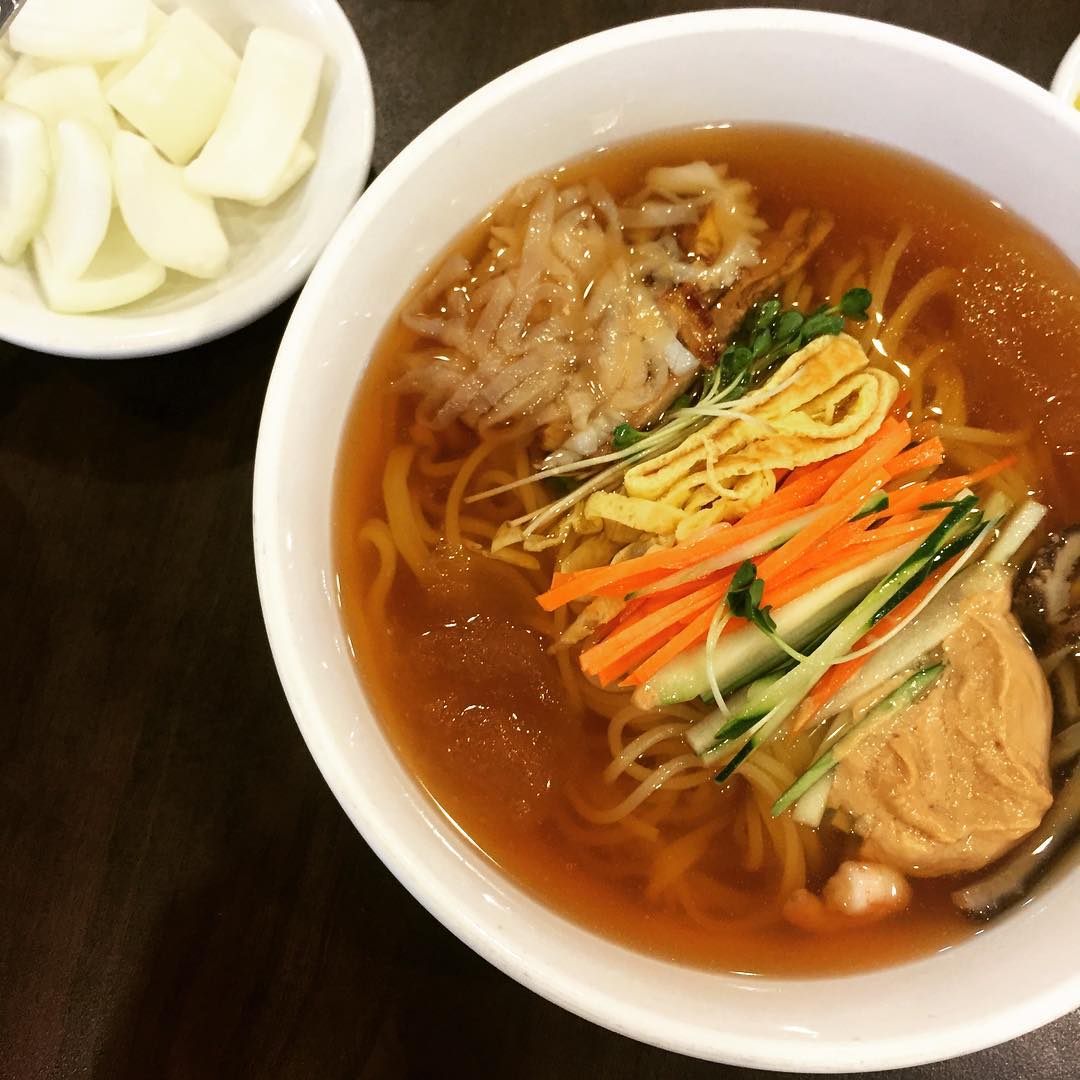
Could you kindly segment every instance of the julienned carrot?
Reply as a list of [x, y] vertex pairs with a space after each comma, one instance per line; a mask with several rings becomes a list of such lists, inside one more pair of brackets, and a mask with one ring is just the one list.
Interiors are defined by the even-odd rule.
[[911, 441], [911, 431], [906, 423], [887, 417], [873, 439], [864, 443], [865, 450], [852, 465], [836, 480], [823, 497], [823, 501], [832, 501], [841, 497], [854, 488], [860, 485], [867, 476], [880, 472], [886, 463], [898, 455]]
[[572, 600], [589, 595], [624, 595], [662, 577], [665, 571], [676, 570], [716, 556], [772, 526], [781, 524], [818, 500], [831, 500], [858, 485], [864, 477], [875, 470], [874, 462], [887, 463], [896, 457], [910, 439], [909, 425], [888, 417], [878, 431], [859, 447], [806, 471], [802, 467], [793, 471], [779, 490], [761, 506], [747, 514], [735, 525], [711, 531], [686, 544], [656, 551], [612, 566], [587, 569], [555, 579], [550, 589], [538, 598], [541, 606], [550, 611]]
[[658, 650], [680, 630], [677, 625], [665, 629], [639, 645], [628, 653], [621, 656], [606, 667], [594, 673], [600, 684], [606, 686], [615, 682], [629, 670], [646, 660]]
[[581, 654], [580, 661], [582, 669], [589, 674], [594, 674], [656, 635], [676, 624], [688, 622], [705, 607], [713, 606], [725, 597], [732, 577], [728, 574], [725, 579], [697, 590], [691, 594], [680, 598], [632, 622]]
[[[806, 572], [820, 568], [831, 569], [835, 560], [846, 554], [853, 556], [855, 565], [887, 550], [886, 543], [895, 540], [897, 545], [927, 536], [945, 514], [941, 511], [930, 514], [918, 515], [907, 521], [891, 522], [872, 530], [865, 527], [866, 518], [856, 522], [847, 522], [824, 537], [800, 559], [778, 575], [766, 580], [766, 586], [778, 587]], [[860, 550], [863, 554], [861, 560], [857, 554]], [[872, 547], [874, 554], [869, 554]]]
[[632, 669], [629, 676], [623, 681], [622, 685], [640, 685], [644, 683], [669, 662], [689, 649], [695, 647], [706, 640], [716, 610], [715, 606], [698, 615], [657, 651]]
[[795, 470], [770, 498], [740, 518], [740, 524], [749, 524], [772, 516], [780, 510], [809, 507], [820, 498], [852, 462], [843, 460], [846, 454], [828, 461], [805, 467], [808, 471], [798, 476], [799, 470]]
[[985, 480], [1016, 464], [1018, 459], [1016, 455], [1009, 455], [989, 464], [967, 476], [967, 486], [972, 486]]
[[[872, 543], [852, 545], [837, 552], [832, 560], [809, 569], [797, 576], [780, 581], [771, 591], [766, 581], [764, 600], [775, 607], [781, 607], [833, 579], [919, 538], [919, 534], [913, 535], [890, 535]], [[926, 525], [923, 535], [928, 535], [934, 526]]]
[[[871, 544], [860, 545], [858, 550], [841, 549], [831, 563], [812, 569], [793, 578], [786, 578], [770, 590], [768, 581], [765, 587], [765, 600], [774, 607], [782, 607], [844, 573], [902, 546], [905, 542], [917, 538], [910, 536], [891, 536]], [[657, 650], [630, 670], [630, 676], [623, 680], [622, 686], [639, 686], [645, 683], [667, 663], [687, 650], [704, 642], [716, 611], [718, 602], [710, 604]], [[741, 619], [732, 619], [725, 628], [725, 635], [742, 629], [747, 623]], [[933, 523], [924, 526], [924, 532], [931, 532]]]
[[713, 557], [764, 532], [804, 513], [804, 508], [795, 508], [746, 524], [740, 523], [695, 539], [685, 544], [661, 549], [610, 566], [587, 569], [569, 575], [568, 579], [539, 596], [538, 601], [545, 610], [552, 611], [570, 601], [583, 596], [596, 594], [598, 590], [651, 571], [675, 570]]
[[751, 522], [775, 513], [777, 509], [798, 506], [809, 506], [819, 500], [839, 478], [867, 452], [876, 446], [890, 434], [890, 428], [883, 425], [857, 448], [823, 461], [796, 468], [788, 476], [786, 480], [768, 500], [747, 514], [740, 520], [740, 524]]
[[944, 447], [939, 437], [933, 437], [922, 442], [901, 453], [885, 464], [885, 468], [893, 478], [912, 472], [941, 465], [944, 459]]
[[972, 486], [983, 481], [1004, 470], [1016, 462], [1016, 456], [1010, 456], [998, 460], [975, 472], [926, 483], [915, 484], [901, 488], [889, 494], [890, 508], [895, 513], [905, 512], [933, 502], [944, 501], [954, 498], [963, 488]]
[[[936, 517], [927, 516], [916, 532], [898, 530], [864, 544], [850, 545], [835, 552], [831, 561], [791, 575], [786, 574], [772, 583], [766, 580], [764, 600], [774, 607], [780, 607], [801, 597], [832, 579], [930, 532], [936, 523]], [[705, 640], [718, 602], [710, 602], [709, 606], [688, 623], [656, 652], [634, 669], [622, 685], [641, 685], [672, 659]], [[745, 620], [731, 619], [725, 633], [731, 633], [746, 626]]]
[[838, 525], [849, 520], [873, 493], [879, 489], [889, 478], [883, 470], [875, 470], [847, 489], [837, 501], [823, 507], [822, 512], [784, 544], [766, 556], [759, 567], [759, 575], [766, 581], [794, 562], [818, 541]]
[[718, 580], [718, 575], [714, 574], [701, 579], [685, 583], [661, 594], [631, 598], [615, 616], [595, 632], [590, 644], [596, 646], [609, 637], [638, 620], [662, 609], [673, 602], [691, 594]]
[[[821, 709], [874, 654], [868, 654], [831, 667], [803, 701], [789, 729], [789, 735], [793, 735], [804, 728]], [[862, 647], [880, 639], [899, 625], [920, 605], [946, 571], [946, 567], [940, 567], [892, 611], [878, 622], [858, 643], [856, 647]]]

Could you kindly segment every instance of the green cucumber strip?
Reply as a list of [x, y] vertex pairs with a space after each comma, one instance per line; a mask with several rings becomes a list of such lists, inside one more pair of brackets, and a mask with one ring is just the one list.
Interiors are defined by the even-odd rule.
[[[773, 686], [763, 703], [772, 705], [770, 712], [751, 727], [748, 742], [715, 777], [717, 784], [726, 781], [749, 755], [773, 735], [832, 663], [847, 652], [871, 628], [873, 617], [881, 606], [892, 598], [935, 554], [960, 535], [968, 531], [970, 512], [978, 500], [973, 496], [962, 500], [899, 567], [886, 576], [849, 614], [818, 649]], [[712, 747], [701, 756], [705, 757], [747, 730], [744, 717], [734, 715], [727, 725], [719, 731]]]
[[[922, 584], [936, 568], [960, 554], [984, 535], [987, 530], [981, 513], [975, 516], [975, 523], [969, 532], [963, 534], [945, 546], [935, 555], [912, 577], [908, 583], [880, 608], [873, 618], [874, 625], [901, 603]], [[988, 526], [993, 527], [993, 522]]]
[[891, 693], [871, 708], [861, 721], [840, 738], [830, 750], [816, 760], [775, 802], [771, 812], [773, 817], [779, 816], [827, 775], [852, 749], [873, 723], [888, 715], [912, 705], [929, 690], [945, 671], [946, 664], [940, 663], [915, 673]]
[[[725, 637], [709, 658], [704, 643], [672, 660], [634, 693], [634, 703], [643, 710], [690, 700], [710, 691], [707, 664], [711, 663], [718, 684], [723, 691], [737, 688], [771, 670], [788, 658], [785, 653], [753, 625]], [[815, 641], [830, 624], [838, 623], [886, 573], [895, 568], [914, 547], [909, 547], [884, 555], [838, 577], [773, 612], [779, 634], [797, 648], [804, 648]]]
[[883, 491], [879, 491], [870, 496], [859, 510], [850, 520], [857, 521], [863, 518], [880, 512], [888, 508], [889, 504], [889, 496], [887, 492]]

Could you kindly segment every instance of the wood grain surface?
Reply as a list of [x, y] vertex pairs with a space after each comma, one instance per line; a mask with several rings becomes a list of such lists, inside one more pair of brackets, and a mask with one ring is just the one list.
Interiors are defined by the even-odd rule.
[[[252, 464], [262, 397], [289, 304], [242, 332], [209, 347], [161, 359], [96, 363], [54, 359], [0, 344], [0, 706], [0, 1076], [7, 1078], [434, 1077], [710, 1078], [765, 1076], [681, 1059], [600, 1030], [534, 996], [470, 953], [413, 901], [368, 850], [335, 802], [305, 750], [279, 687], [260, 621], [249, 528]], [[475, 0], [345, 0], [369, 56], [378, 104], [377, 170], [441, 112], [479, 85], [529, 57], [586, 33], [648, 15], [713, 5], [594, 0], [500, 3]], [[806, 5], [897, 22], [966, 45], [1045, 84], [1080, 25], [1079, 0], [873, 0]], [[1080, 1077], [1080, 1016], [1074, 1015], [1016, 1042], [959, 1061], [884, 1075], [922, 1080]]]

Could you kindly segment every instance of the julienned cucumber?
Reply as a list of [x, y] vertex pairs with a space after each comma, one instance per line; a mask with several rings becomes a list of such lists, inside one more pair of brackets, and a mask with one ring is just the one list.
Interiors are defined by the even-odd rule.
[[944, 672], [946, 664], [940, 663], [915, 673], [890, 694], [871, 708], [859, 723], [851, 728], [823, 755], [782, 794], [772, 807], [773, 817], [780, 815], [825, 777], [854, 747], [876, 721], [913, 704], [927, 692]]
[[[797, 648], [807, 646], [827, 627], [863, 598], [883, 574], [896, 567], [916, 546], [909, 545], [844, 574], [773, 612], [778, 635]], [[785, 657], [784, 652], [755, 626], [747, 627], [723, 639], [711, 656], [713, 671], [722, 691], [740, 686], [756, 675], [768, 670]], [[706, 647], [704, 643], [672, 661], [634, 693], [634, 704], [646, 709], [691, 700], [709, 692]]]
[[[818, 720], [827, 720], [840, 713], [859, 698], [871, 692], [898, 672], [913, 665], [923, 656], [939, 645], [960, 623], [964, 598], [978, 592], [1008, 586], [1010, 572], [1002, 566], [1011, 559], [1048, 512], [1046, 507], [1029, 499], [1014, 511], [1001, 528], [999, 536], [977, 563], [958, 574], [900, 634], [883, 645], [852, 678], [835, 694], [818, 715]], [[985, 504], [986, 517], [995, 519], [1009, 511], [1010, 506], [994, 493]]]
[[747, 740], [717, 775], [716, 782], [723, 782], [735, 772], [744, 760], [771, 737], [830, 666], [851, 650], [854, 644], [872, 627], [878, 611], [957, 539], [966, 535], [973, 539], [981, 532], [983, 515], [976, 509], [978, 500], [972, 496], [958, 501], [955, 507], [903, 563], [884, 578], [848, 615], [818, 649], [771, 687], [763, 703], [771, 709], [764, 717], [734, 715], [718, 733], [713, 747], [703, 755], [707, 760], [710, 753], [721, 750], [727, 743], [748, 733]]

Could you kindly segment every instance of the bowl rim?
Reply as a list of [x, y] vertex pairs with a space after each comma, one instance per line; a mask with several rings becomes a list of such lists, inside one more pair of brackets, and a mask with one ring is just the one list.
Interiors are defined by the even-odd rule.
[[[307, 0], [300, 8], [329, 22], [333, 36], [344, 44], [341, 65], [348, 75], [350, 110], [364, 119], [355, 142], [340, 159], [347, 164], [348, 181], [332, 185], [320, 202], [316, 218], [308, 211], [297, 221], [295, 236], [272, 263], [260, 263], [243, 279], [231, 284], [227, 276], [220, 280], [223, 288], [201, 300], [165, 313], [142, 313], [138, 303], [112, 311], [82, 315], [65, 315], [45, 307], [31, 309], [22, 320], [0, 326], [0, 340], [15, 346], [57, 356], [84, 359], [112, 359], [150, 357], [174, 353], [215, 341], [255, 322], [302, 286], [361, 193], [371, 169], [376, 129], [376, 109], [369, 67], [356, 31], [338, 0]], [[245, 296], [233, 306], [228, 302], [242, 286]], [[205, 319], [207, 307], [215, 309], [212, 322]]]
[[[570, 42], [523, 63], [481, 87], [446, 112], [411, 141], [372, 183], [321, 256], [291, 316], [269, 381], [259, 433], [253, 484], [253, 542], [259, 593], [271, 650], [286, 697], [306, 744], [332, 793], [375, 854], [421, 905], [470, 948], [511, 978], [565, 1009], [610, 1030], [663, 1049], [738, 1066], [807, 1073], [904, 1068], [952, 1058], [1003, 1043], [1050, 1022], [1080, 1006], [1080, 973], [977, 1020], [950, 1021], [925, 1039], [890, 1037], [858, 1041], [827, 1040], [813, 1045], [763, 1044], [759, 1038], [717, 1031], [710, 1045], [696, 1024], [661, 1029], [644, 1009], [627, 1009], [614, 998], [600, 999], [574, 975], [542, 960], [525, 969], [512, 948], [513, 935], [500, 925], [481, 925], [459, 909], [451, 891], [416, 859], [394, 847], [373, 803], [357, 786], [327, 732], [303, 648], [289, 631], [289, 583], [284, 559], [273, 554], [283, 511], [276, 490], [276, 465], [283, 459], [291, 382], [301, 377], [306, 343], [320, 316], [321, 304], [367, 224], [392, 196], [400, 178], [424, 162], [431, 147], [447, 142], [484, 112], [489, 103], [582, 60], [626, 46], [691, 32], [737, 29], [841, 32], [861, 42], [894, 46], [960, 68], [974, 78], [995, 83], [1037, 110], [1063, 120], [1065, 110], [1043, 88], [993, 60], [926, 34], [874, 20], [825, 12], [778, 8], [741, 8], [684, 13], [629, 23]], [[785, 979], [775, 981], [805, 986], [807, 979]], [[827, 979], [809, 980], [821, 987]]]

